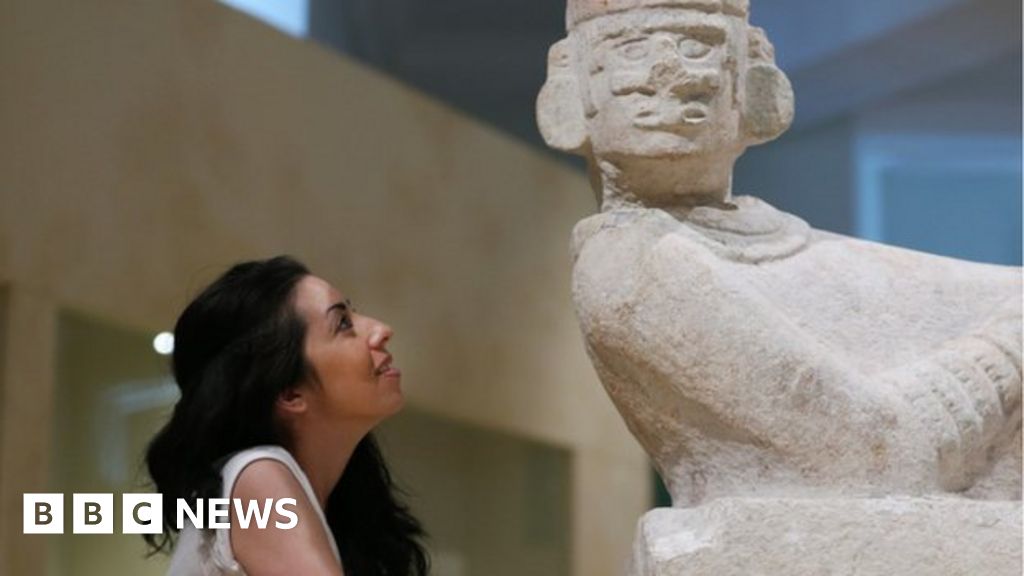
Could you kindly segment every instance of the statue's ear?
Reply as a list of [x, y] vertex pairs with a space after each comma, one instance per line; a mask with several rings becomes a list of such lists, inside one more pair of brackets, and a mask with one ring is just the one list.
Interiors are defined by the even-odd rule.
[[746, 90], [744, 96], [742, 129], [745, 136], [749, 139], [751, 144], [763, 143], [777, 138], [790, 127], [794, 114], [794, 93], [790, 82], [784, 73], [774, 63], [774, 49], [761, 28], [749, 27], [749, 64], [746, 70]]
[[539, 94], [536, 105], [537, 123], [543, 138], [550, 147], [567, 152], [579, 152], [587, 145], [587, 137], [583, 101], [573, 63], [570, 38], [565, 38], [551, 46], [548, 57], [548, 77]]
[[762, 64], [750, 67], [747, 71], [743, 124], [744, 134], [755, 143], [767, 142], [778, 137], [788, 129], [792, 122], [794, 114], [794, 95], [791, 84], [785, 74], [775, 66]]

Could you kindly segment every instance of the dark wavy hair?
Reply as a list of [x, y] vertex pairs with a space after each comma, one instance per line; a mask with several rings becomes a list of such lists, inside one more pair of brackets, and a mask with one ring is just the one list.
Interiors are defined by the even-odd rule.
[[[220, 497], [221, 485], [220, 469], [229, 456], [238, 451], [262, 444], [283, 444], [285, 438], [274, 417], [275, 400], [281, 392], [300, 384], [312, 371], [303, 353], [306, 325], [294, 308], [294, 286], [310, 272], [303, 264], [285, 255], [271, 259], [237, 264], [206, 288], [189, 304], [176, 322], [172, 372], [182, 394], [168, 422], [153, 438], [145, 455], [146, 464], [157, 491], [163, 495], [163, 533], [144, 536], [152, 553], [171, 551], [176, 535], [175, 503], [178, 497], [190, 501]], [[347, 576], [426, 576], [430, 561], [420, 541], [425, 533], [402, 500], [371, 432], [360, 441], [326, 504], [325, 516], [337, 543]]]

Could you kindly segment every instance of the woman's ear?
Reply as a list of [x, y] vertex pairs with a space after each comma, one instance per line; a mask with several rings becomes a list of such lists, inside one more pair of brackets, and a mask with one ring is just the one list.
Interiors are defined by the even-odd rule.
[[300, 385], [290, 387], [280, 393], [275, 402], [275, 407], [279, 414], [285, 417], [298, 415], [304, 413], [309, 409], [308, 394], [307, 389]]
[[551, 147], [564, 152], [580, 152], [587, 145], [587, 138], [583, 102], [573, 64], [570, 37], [557, 42], [550, 48], [548, 58], [548, 77], [539, 94], [536, 105], [536, 114], [539, 129], [546, 143]]

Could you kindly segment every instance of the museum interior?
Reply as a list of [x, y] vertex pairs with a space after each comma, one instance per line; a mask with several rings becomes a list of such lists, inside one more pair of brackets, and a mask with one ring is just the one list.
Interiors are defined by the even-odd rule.
[[[163, 334], [195, 293], [234, 262], [291, 253], [396, 330], [390, 348], [404, 373], [405, 409], [376, 431], [396, 477], [429, 534], [428, 547], [436, 576], [616, 576], [624, 573], [639, 516], [672, 501], [594, 373], [573, 309], [571, 240], [575, 223], [598, 211], [582, 161], [545, 147], [534, 116], [549, 47], [565, 35], [565, 3], [548, 0], [212, 0], [59, 2], [52, 0], [8, 0], [0, 13], [0, 416], [0, 575], [164, 574], [166, 557], [146, 558], [142, 538], [126, 534], [39, 536], [21, 534], [24, 492], [122, 493], [148, 490], [141, 454], [177, 399]], [[752, 0], [750, 21], [766, 30], [797, 97], [792, 128], [775, 142], [749, 150], [736, 164], [733, 193], [756, 196], [827, 231], [967, 260], [1021, 266], [1021, 5], [1019, 0]]]

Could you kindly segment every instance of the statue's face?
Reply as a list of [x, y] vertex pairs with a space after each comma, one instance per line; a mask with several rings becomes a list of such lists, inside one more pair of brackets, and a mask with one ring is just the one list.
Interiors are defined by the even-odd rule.
[[600, 17], [580, 24], [576, 31], [582, 44], [582, 85], [588, 135], [596, 157], [675, 157], [738, 152], [740, 115], [736, 97], [739, 90], [740, 46], [745, 46], [746, 23], [737, 18], [687, 9], [670, 8], [666, 9], [643, 9]]

